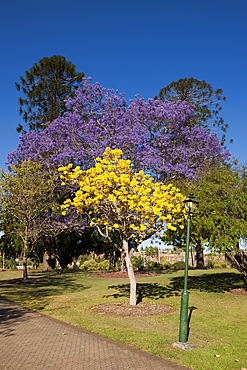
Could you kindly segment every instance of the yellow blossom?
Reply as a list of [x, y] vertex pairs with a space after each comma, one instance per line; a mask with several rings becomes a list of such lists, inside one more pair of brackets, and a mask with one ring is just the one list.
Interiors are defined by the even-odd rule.
[[120, 230], [128, 238], [134, 238], [138, 241], [166, 226], [172, 230], [176, 230], [176, 225], [183, 227], [181, 224], [183, 220], [183, 202], [184, 198], [178, 189], [171, 185], [155, 182], [153, 178], [141, 171], [135, 174], [131, 162], [122, 158], [122, 151], [118, 149], [111, 150], [110, 148], [106, 148], [102, 158], [96, 158], [95, 166], [83, 172], [78, 165], [74, 170], [71, 164], [59, 168], [63, 185], [67, 182], [78, 185], [78, 189], [73, 200], [67, 199], [62, 206], [64, 215], [70, 207], [75, 207], [78, 213], [85, 212], [85, 208], [89, 207], [94, 209], [96, 216], [91, 225], [108, 225], [108, 230], [114, 228]]

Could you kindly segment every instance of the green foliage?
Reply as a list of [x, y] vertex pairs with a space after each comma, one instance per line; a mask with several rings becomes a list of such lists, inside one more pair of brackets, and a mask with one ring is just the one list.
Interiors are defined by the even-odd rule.
[[93, 259], [92, 259], [85, 261], [80, 267], [80, 269], [85, 270], [97, 270], [98, 268], [98, 263]]
[[148, 246], [150, 247], [146, 247], [145, 249], [145, 253], [148, 257], [149, 256], [153, 257], [158, 255], [158, 247]]
[[116, 260], [118, 261], [115, 263], [115, 265], [111, 263], [110, 268], [111, 269], [115, 271], [120, 271], [121, 269], [121, 264], [120, 260]]
[[[22, 251], [22, 248], [23, 244], [21, 240], [18, 236], [14, 235], [9, 235], [3, 234], [0, 238], [0, 250], [5, 253], [5, 258], [8, 259], [14, 258], [17, 256], [21, 255]], [[3, 228], [4, 224], [4, 222], [2, 225]]]
[[32, 267], [33, 265], [33, 263], [29, 260], [27, 260], [27, 267]]
[[[119, 233], [113, 231], [109, 232], [109, 234], [113, 242], [108, 242], [110, 241], [103, 237], [98, 233], [97, 229], [87, 227], [89, 228], [84, 229], [83, 233], [80, 238], [80, 244], [81, 252], [84, 252], [83, 256], [87, 259], [91, 259], [91, 252], [93, 252], [97, 255], [104, 254], [106, 260], [108, 258], [112, 266], [116, 265], [117, 260], [120, 256], [120, 252], [116, 246], [120, 243], [119, 237]], [[97, 262], [101, 261], [100, 257], [98, 257]]]
[[143, 269], [144, 261], [144, 259], [140, 256], [138, 257], [134, 256], [131, 258], [132, 264], [134, 269], [138, 269], [139, 270]]
[[23, 162], [18, 166], [11, 166], [11, 172], [0, 170], [0, 216], [1, 228], [7, 237], [13, 236], [13, 242], [22, 240], [22, 250], [26, 252], [40, 238], [41, 232], [50, 231], [52, 227], [48, 213], [51, 210], [60, 212], [60, 207], [55, 196], [53, 191], [55, 186], [53, 176], [42, 171], [42, 164], [28, 160]]
[[157, 262], [153, 261], [149, 261], [146, 266], [147, 270], [152, 270], [150, 271], [155, 270], [156, 270], [158, 266]]
[[[6, 259], [5, 257], [4, 265], [5, 269], [9, 269], [14, 270], [16, 269], [17, 263], [14, 258]], [[0, 257], [0, 268], [3, 268], [3, 257]]]
[[110, 261], [106, 260], [100, 261], [102, 262], [97, 262], [93, 259], [91, 259], [83, 262], [81, 266], [80, 264], [80, 269], [83, 270], [109, 270], [110, 268]]
[[[207, 243], [208, 247], [212, 250], [223, 253], [227, 253], [231, 262], [238, 271], [247, 276], [247, 259], [239, 248], [239, 240], [242, 236], [243, 240], [247, 234], [246, 222], [247, 206], [247, 178], [245, 166], [237, 166], [237, 162], [227, 163], [222, 162], [209, 166], [206, 172], [197, 178], [195, 182], [186, 183], [186, 181], [176, 182], [176, 186], [180, 187], [182, 193], [188, 194], [192, 191], [200, 203], [191, 220], [191, 244], [195, 245], [196, 251], [198, 247], [203, 248], [203, 244]], [[176, 245], [180, 241], [186, 240], [186, 230], [179, 229], [173, 233], [168, 230], [165, 242]], [[233, 258], [236, 251], [242, 262], [240, 264]]]
[[162, 268], [166, 270], [171, 269], [171, 263], [168, 261], [161, 260], [163, 261], [161, 261], [162, 267]]
[[110, 268], [110, 261], [108, 260], [104, 260], [100, 262], [99, 262], [97, 267], [98, 267], [99, 270], [109, 270]]
[[[26, 98], [19, 98], [19, 106], [20, 104], [19, 114], [23, 116], [24, 121], [28, 124], [30, 130], [38, 130], [42, 129], [42, 125], [55, 119], [65, 111], [65, 104], [64, 100], [73, 96], [73, 93], [78, 85], [85, 76], [84, 73], [77, 73], [75, 65], [67, 61], [65, 57], [58, 55], [54, 55], [51, 57], [46, 57], [35, 63], [31, 69], [25, 72], [25, 77], [20, 77], [20, 83], [14, 83], [18, 91], [22, 91]], [[20, 124], [16, 131], [20, 132], [24, 127]]]
[[208, 260], [207, 267], [208, 268], [213, 268], [214, 266], [214, 262], [210, 260]]
[[89, 254], [83, 254], [85, 255], [81, 255], [80, 258], [80, 266], [82, 266], [84, 262], [90, 260], [91, 259], [91, 255]]
[[50, 254], [54, 255], [54, 256], [58, 261], [62, 269], [66, 269], [68, 264], [71, 264], [76, 258], [76, 261], [83, 252], [86, 253], [93, 249], [93, 247], [90, 242], [87, 241], [90, 236], [90, 230], [85, 230], [85, 232], [81, 235], [74, 230], [69, 229], [50, 239]]
[[0, 245], [2, 250], [6, 251], [8, 257], [11, 257], [15, 252], [19, 256], [25, 252], [26, 257], [34, 259], [36, 253], [36, 258], [41, 259], [45, 249], [58, 260], [62, 269], [67, 268], [67, 265], [82, 254], [94, 249], [94, 245], [91, 239], [92, 230], [87, 230], [80, 236], [77, 232], [73, 230], [73, 224], [69, 227], [61, 222], [54, 222], [54, 215], [61, 216], [60, 201], [64, 194], [57, 192], [58, 188], [55, 181], [57, 174], [49, 173], [44, 173], [42, 164], [33, 162], [29, 160], [21, 163], [18, 167], [12, 166], [12, 172], [0, 172], [0, 215], [1, 227], [5, 234], [1, 238]]
[[183, 261], [179, 261], [175, 262], [174, 264], [172, 264], [170, 268], [173, 270], [184, 270], [185, 268], [185, 262]]
[[227, 264], [225, 263], [219, 262], [215, 262], [214, 264], [213, 262], [213, 267], [211, 267], [217, 269], [222, 268], [227, 268]]

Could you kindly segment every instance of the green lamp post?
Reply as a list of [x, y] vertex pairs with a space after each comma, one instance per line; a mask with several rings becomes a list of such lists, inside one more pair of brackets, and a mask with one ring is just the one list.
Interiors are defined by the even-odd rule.
[[188, 325], [188, 309], [189, 293], [187, 292], [188, 270], [189, 249], [190, 233], [190, 222], [191, 216], [194, 212], [199, 202], [197, 200], [194, 196], [192, 192], [184, 202], [185, 209], [187, 216], [188, 214], [187, 223], [187, 227], [186, 250], [185, 264], [184, 283], [184, 289], [181, 295], [181, 305], [180, 318], [179, 341], [181, 343], [186, 343], [187, 341]]

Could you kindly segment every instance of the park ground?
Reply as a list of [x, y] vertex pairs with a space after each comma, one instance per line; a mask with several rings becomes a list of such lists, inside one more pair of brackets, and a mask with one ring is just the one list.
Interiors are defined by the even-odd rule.
[[[102, 335], [103, 336], [132, 346], [147, 352], [198, 370], [226, 370], [247, 368], [247, 296], [241, 274], [230, 268], [213, 270], [195, 270], [189, 271], [188, 290], [190, 294], [189, 301], [189, 341], [198, 348], [190, 351], [183, 351], [171, 346], [178, 339], [180, 304], [180, 295], [183, 289], [183, 271], [159, 271], [155, 274], [137, 276], [139, 314], [132, 314], [133, 309], [128, 305], [129, 295], [129, 281], [126, 277], [107, 274], [101, 275], [96, 272], [82, 271], [55, 271], [51, 272], [29, 271], [29, 280], [26, 284], [21, 281], [22, 271], [0, 271], [0, 294], [5, 297], [15, 302], [63, 321]], [[161, 306], [165, 308], [163, 312], [158, 311]]]

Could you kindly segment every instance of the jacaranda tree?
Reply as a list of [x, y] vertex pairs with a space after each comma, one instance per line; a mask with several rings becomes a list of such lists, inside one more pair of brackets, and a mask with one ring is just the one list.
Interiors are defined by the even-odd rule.
[[124, 160], [122, 157], [122, 150], [106, 148], [102, 158], [97, 158], [95, 166], [85, 171], [78, 166], [73, 169], [73, 164], [59, 168], [64, 185], [68, 182], [79, 188], [72, 199], [67, 199], [62, 206], [64, 216], [72, 208], [76, 208], [78, 213], [87, 213], [90, 220], [90, 226], [95, 226], [100, 234], [111, 241], [109, 231], [113, 229], [119, 233], [123, 251], [124, 251], [128, 274], [130, 281], [130, 305], [136, 305], [136, 282], [130, 256], [130, 243], [132, 239], [139, 243], [154, 234], [162, 230], [165, 226], [169, 229], [176, 230], [176, 226], [182, 222], [182, 203], [184, 199], [179, 190], [171, 185], [155, 182], [153, 178], [141, 171], [135, 172], [130, 160]]
[[123, 95], [113, 91], [104, 89], [99, 83], [91, 84], [90, 79], [83, 79], [83, 87], [79, 87], [74, 98], [68, 99], [66, 105], [68, 110], [63, 116], [56, 119], [40, 132], [33, 131], [20, 136], [20, 143], [16, 151], [9, 154], [7, 163], [12, 164], [24, 159], [40, 160], [42, 158], [43, 165], [49, 168], [71, 162], [86, 169], [92, 166], [96, 157], [103, 154], [105, 147], [122, 148], [125, 159], [130, 159], [137, 170], [151, 171], [153, 175], [168, 181], [179, 176], [193, 178], [197, 172], [202, 170], [207, 162], [218, 156], [228, 158], [229, 152], [223, 150], [215, 134], [211, 134], [204, 128], [198, 126], [194, 127], [188, 127], [184, 124], [193, 112], [193, 106], [186, 102], [173, 103], [150, 99], [146, 102], [139, 96], [127, 103]]

